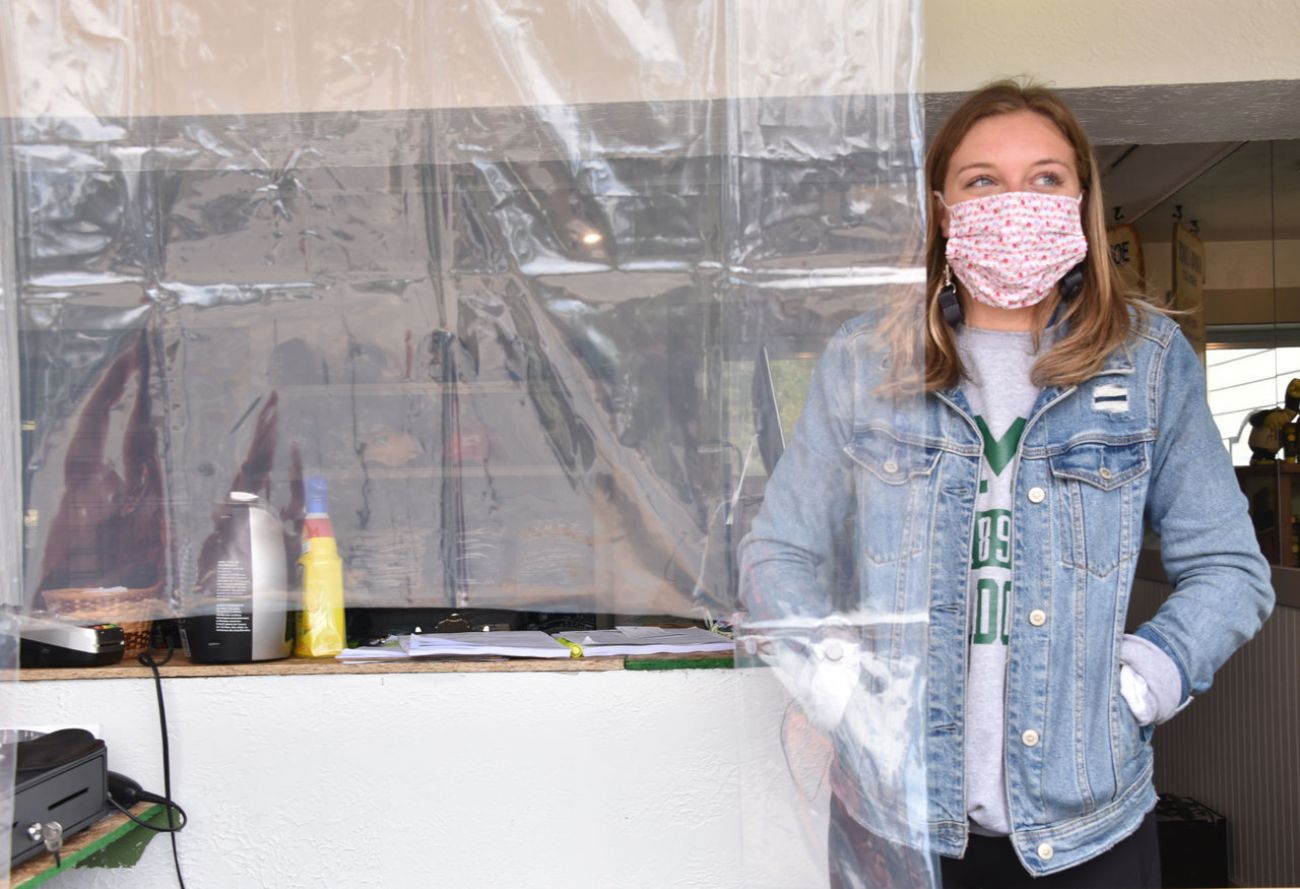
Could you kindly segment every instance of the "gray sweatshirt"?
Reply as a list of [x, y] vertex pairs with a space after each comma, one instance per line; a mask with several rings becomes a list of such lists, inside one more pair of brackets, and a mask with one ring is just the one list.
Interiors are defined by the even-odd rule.
[[[1001, 836], [1011, 832], [1007, 806], [1004, 746], [1006, 733], [1004, 703], [1012, 588], [1011, 574], [1013, 489], [1020, 439], [1039, 391], [1029, 378], [1036, 357], [1030, 332], [998, 331], [961, 326], [957, 338], [959, 354], [970, 378], [962, 383], [983, 439], [983, 458], [976, 500], [976, 521], [968, 580], [970, 649], [964, 743], [967, 810], [974, 832]], [[1176, 665], [1157, 647], [1141, 637], [1125, 635], [1121, 648], [1123, 696], [1140, 723], [1164, 722], [1180, 709], [1181, 681]], [[1044, 334], [1041, 346], [1050, 347], [1051, 333]]]

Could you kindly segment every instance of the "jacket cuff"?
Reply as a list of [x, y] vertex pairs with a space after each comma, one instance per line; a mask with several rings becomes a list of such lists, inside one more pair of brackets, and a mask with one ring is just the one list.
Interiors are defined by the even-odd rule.
[[1177, 670], [1181, 685], [1180, 703], [1184, 704], [1189, 700], [1191, 693], [1191, 683], [1182, 661], [1169, 643], [1160, 632], [1148, 624], [1142, 624], [1132, 635], [1151, 643], [1170, 659]]
[[1177, 664], [1163, 649], [1143, 636], [1126, 634], [1122, 640], [1120, 656], [1122, 664], [1135, 672], [1144, 682], [1151, 696], [1155, 711], [1151, 721], [1157, 724], [1165, 722], [1181, 709], [1181, 705], [1185, 698], [1186, 685]]

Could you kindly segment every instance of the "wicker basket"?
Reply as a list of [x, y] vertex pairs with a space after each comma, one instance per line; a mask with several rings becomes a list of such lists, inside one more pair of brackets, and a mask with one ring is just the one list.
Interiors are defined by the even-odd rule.
[[160, 586], [145, 588], [111, 589], [79, 588], [47, 589], [40, 593], [48, 610], [60, 618], [70, 620], [112, 622], [122, 627], [125, 639], [124, 658], [132, 658], [150, 647], [152, 620], [158, 606], [157, 596]]

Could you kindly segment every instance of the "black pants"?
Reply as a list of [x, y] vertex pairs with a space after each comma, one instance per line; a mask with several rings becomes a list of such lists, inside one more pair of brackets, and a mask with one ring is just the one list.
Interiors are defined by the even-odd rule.
[[1148, 814], [1136, 832], [1097, 857], [1069, 869], [1043, 877], [1032, 877], [1022, 866], [1007, 838], [971, 835], [964, 859], [952, 859], [925, 855], [874, 836], [849, 816], [837, 798], [832, 797], [829, 844], [830, 886], [834, 889], [1159, 889], [1161, 882], [1157, 831], [1154, 812]]
[[1137, 831], [1101, 855], [1061, 872], [1038, 878], [1031, 877], [1024, 869], [1007, 838], [971, 835], [964, 859], [941, 859], [942, 889], [1078, 889], [1160, 889], [1161, 879], [1156, 821], [1153, 811], [1147, 815]]

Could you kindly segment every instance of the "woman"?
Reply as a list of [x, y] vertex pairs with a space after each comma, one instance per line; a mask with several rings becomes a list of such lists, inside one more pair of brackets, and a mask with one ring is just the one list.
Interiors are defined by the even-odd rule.
[[[794, 439], [769, 482], [764, 505], [742, 547], [742, 598], [769, 643], [762, 649], [835, 745], [832, 883], [853, 886], [894, 855], [893, 879], [930, 879], [930, 865], [898, 853], [920, 846], [938, 854], [944, 886], [1159, 886], [1150, 733], [1209, 687], [1216, 669], [1261, 627], [1274, 596], [1230, 462], [1207, 407], [1201, 364], [1173, 321], [1126, 295], [1108, 258], [1097, 164], [1081, 125], [1057, 96], [1041, 88], [999, 82], [968, 97], [941, 126], [926, 157], [932, 202], [928, 225], [924, 352], [912, 374], [906, 306], [867, 313], [843, 326], [821, 359]], [[1151, 620], [1123, 632], [1145, 519], [1158, 534], [1172, 593]], [[834, 614], [845, 626], [794, 642], [772, 643], [773, 627], [823, 622]], [[911, 717], [881, 718], [893, 687], [912, 690]], [[903, 765], [910, 761], [924, 777], [921, 806]], [[846, 571], [838, 552], [854, 553]]]

